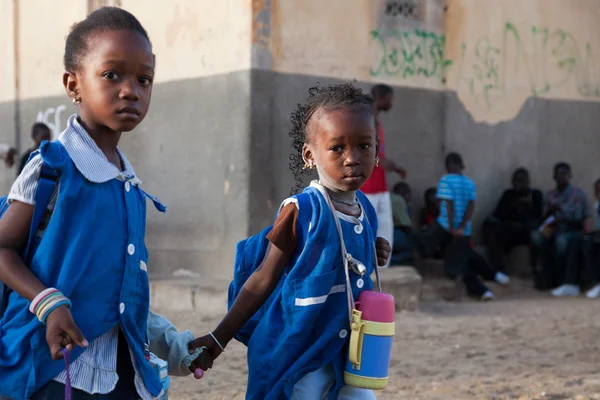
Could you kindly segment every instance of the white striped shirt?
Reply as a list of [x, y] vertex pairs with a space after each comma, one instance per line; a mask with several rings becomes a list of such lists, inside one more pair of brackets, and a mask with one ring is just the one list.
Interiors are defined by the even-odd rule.
[[[86, 392], [90, 394], [107, 394], [114, 390], [119, 379], [116, 371], [119, 325], [91, 342], [89, 346], [72, 364], [70, 370], [72, 387]], [[117, 150], [125, 171], [120, 171], [114, 164], [110, 163], [104, 154], [77, 120], [76, 115], [72, 115], [69, 119], [67, 127], [61, 134], [58, 139], [64, 147], [78, 170], [91, 182], [102, 183], [115, 179], [124, 181], [130, 179], [133, 184], [142, 183], [135, 176], [134, 170], [123, 154]], [[35, 194], [43, 161], [38, 153], [25, 167], [13, 185], [8, 196], [8, 202], [19, 201], [30, 205], [35, 205]], [[139, 373], [136, 368], [135, 373], [135, 385], [139, 395], [144, 400], [155, 399], [147, 390]], [[66, 380], [66, 371], [63, 371], [53, 379], [64, 384]], [[57, 189], [48, 208], [50, 213], [54, 208], [57, 198]], [[132, 357], [132, 363], [135, 369], [135, 363]], [[163, 396], [162, 392], [157, 398]]]

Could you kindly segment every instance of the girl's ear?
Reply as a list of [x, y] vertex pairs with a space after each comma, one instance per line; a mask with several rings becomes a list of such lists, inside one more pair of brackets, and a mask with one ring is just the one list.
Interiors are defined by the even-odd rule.
[[65, 72], [63, 75], [63, 84], [67, 95], [71, 98], [74, 103], [80, 103], [81, 101], [78, 85], [78, 79], [75, 73], [69, 72]]
[[315, 167], [316, 163], [314, 158], [314, 154], [312, 150], [306, 142], [303, 146], [302, 152], [302, 156], [304, 163], [304, 168], [307, 169], [312, 169]]

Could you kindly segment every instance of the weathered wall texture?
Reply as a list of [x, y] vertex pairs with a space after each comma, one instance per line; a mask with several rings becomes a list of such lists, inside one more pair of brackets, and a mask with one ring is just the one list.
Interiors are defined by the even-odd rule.
[[[406, 167], [417, 198], [443, 174], [443, 155], [450, 150], [464, 154], [468, 172], [479, 186], [478, 221], [490, 210], [517, 165], [530, 167], [535, 185], [547, 190], [551, 185], [551, 165], [560, 159], [573, 163], [576, 183], [589, 190], [598, 173], [595, 161], [600, 140], [594, 129], [600, 124], [600, 23], [600, 3], [596, 0], [326, 0], [172, 0], [153, 8], [144, 0], [110, 0], [133, 12], [149, 31], [157, 58], [157, 76], [150, 113], [137, 130], [125, 136], [122, 145], [149, 193], [159, 196], [170, 208], [166, 217], [149, 211], [148, 242], [152, 255], [154, 275], [169, 275], [180, 269], [225, 276], [230, 274], [235, 242], [269, 224], [280, 201], [288, 195], [294, 181], [288, 169], [290, 114], [315, 83], [355, 81], [367, 90], [376, 82], [387, 82], [396, 88], [395, 109], [383, 116], [389, 155]], [[58, 135], [73, 110], [61, 86], [63, 42], [71, 24], [86, 17], [87, 0], [0, 0], [0, 57], [8, 62], [0, 63], [0, 140], [26, 148], [30, 144], [29, 129], [34, 120], [45, 121]], [[0, 188], [7, 191], [15, 174], [0, 167]]]
[[[600, 121], [600, 68], [600, 24], [600, 3], [593, 0], [570, 1], [566, 0], [493, 1], [469, 0], [383, 1], [327, 1], [307, 0], [300, 2], [272, 1], [269, 45], [272, 68], [262, 72], [261, 82], [271, 82], [258, 96], [269, 90], [276, 106], [270, 113], [270, 123], [281, 153], [275, 160], [276, 170], [283, 171], [287, 161], [285, 133], [291, 128], [287, 118], [293, 106], [305, 95], [307, 85], [334, 80], [357, 80], [365, 89], [377, 82], [389, 83], [396, 88], [395, 108], [383, 118], [389, 154], [409, 170], [409, 180], [419, 196], [426, 187], [434, 185], [443, 170], [443, 154], [450, 151], [463, 153], [469, 174], [476, 180], [480, 197], [476, 219], [480, 220], [491, 208], [509, 181], [512, 170], [521, 165], [531, 169], [534, 183], [544, 189], [552, 187], [551, 170], [554, 163], [563, 159], [573, 164], [576, 183], [589, 192], [598, 174], [595, 159], [600, 139], [594, 130]], [[275, 185], [275, 197], [283, 196], [292, 181], [286, 178]], [[265, 74], [275, 75], [271, 80]]]
[[[165, 217], [149, 206], [147, 244], [151, 251], [151, 272], [154, 276], [171, 274], [177, 270], [230, 274], [231, 268], [219, 269], [224, 264], [230, 265], [236, 241], [248, 233], [249, 172], [248, 161], [250, 110], [251, 2], [234, 0], [172, 0], [159, 7], [149, 7], [145, 0], [121, 0], [120, 5], [137, 16], [149, 33], [157, 61], [157, 71], [151, 109], [146, 119], [134, 132], [124, 135], [121, 146], [132, 162], [146, 190], [160, 198], [169, 208]], [[31, 145], [30, 127], [36, 120], [46, 122], [56, 135], [62, 131], [70, 114], [76, 111], [65, 94], [62, 85], [64, 41], [71, 25], [87, 16], [87, 0], [61, 0], [50, 3], [42, 0], [20, 0], [18, 12], [18, 40], [19, 70], [15, 73], [13, 62], [0, 63], [0, 76], [0, 138], [5, 142], [16, 144], [14, 118], [16, 74], [22, 83], [19, 89], [20, 135], [23, 150]], [[0, 5], [0, 53], [2, 60], [13, 60], [14, 45], [12, 0], [1, 0]], [[0, 169], [1, 187], [6, 194], [14, 177], [14, 170]]]

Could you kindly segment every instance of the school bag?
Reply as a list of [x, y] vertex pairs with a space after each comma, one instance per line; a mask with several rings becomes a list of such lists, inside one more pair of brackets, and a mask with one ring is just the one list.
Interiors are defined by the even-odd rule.
[[[36, 237], [38, 229], [58, 184], [60, 173], [51, 167], [44, 161], [41, 168], [38, 184], [35, 194], [35, 204], [27, 243], [21, 252], [21, 256], [25, 264], [29, 266], [40, 239]], [[8, 298], [11, 290], [0, 281], [0, 319], [2, 318], [6, 309], [8, 302]], [[0, 219], [5, 214], [9, 207], [6, 195], [0, 198]], [[33, 152], [27, 162], [28, 162], [40, 152]]]
[[[255, 235], [241, 241], [237, 244], [234, 265], [234, 270], [233, 279], [229, 286], [228, 295], [228, 310], [230, 309], [246, 281], [252, 274], [262, 263], [264, 259], [270, 242], [266, 237], [273, 228], [273, 224]], [[302, 242], [303, 244], [309, 229], [312, 215], [312, 209], [310, 197], [309, 193], [302, 193], [293, 197], [298, 201], [298, 217], [296, 222], [297, 228], [297, 238], [298, 248], [286, 267], [286, 272], [294, 265], [297, 257], [303, 249]], [[251, 336], [262, 317], [276, 295], [279, 291], [285, 279], [286, 278], [282, 277], [276, 288], [268, 299], [261, 307], [245, 324], [235, 335], [235, 339], [247, 346]]]

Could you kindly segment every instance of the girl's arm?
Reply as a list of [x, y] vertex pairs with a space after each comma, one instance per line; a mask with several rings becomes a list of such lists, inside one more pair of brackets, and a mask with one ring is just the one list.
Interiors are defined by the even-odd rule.
[[10, 206], [6, 212], [0, 220], [0, 280], [15, 292], [31, 301], [41, 292], [47, 288], [25, 265], [18, 252], [27, 244], [34, 206], [17, 201], [15, 201]]
[[[238, 331], [261, 307], [275, 289], [282, 275], [290, 257], [274, 245], [269, 244], [264, 261], [256, 270], [245, 283], [228, 313], [212, 333], [224, 349]], [[203, 346], [208, 348], [208, 352], [214, 361], [222, 351], [220, 347], [209, 334], [190, 342], [190, 351]], [[213, 366], [200, 363], [201, 368], [205, 370]]]
[[[34, 206], [17, 201], [14, 201], [0, 220], [0, 281], [20, 295], [30, 301], [47, 288], [30, 270], [22, 261], [19, 251], [27, 244]], [[83, 335], [73, 321], [69, 308], [65, 306], [60, 306], [49, 314], [46, 321], [46, 337], [52, 356], [56, 360], [62, 358], [61, 351], [63, 347], [71, 348], [75, 344], [85, 348], [88, 344]]]

